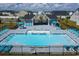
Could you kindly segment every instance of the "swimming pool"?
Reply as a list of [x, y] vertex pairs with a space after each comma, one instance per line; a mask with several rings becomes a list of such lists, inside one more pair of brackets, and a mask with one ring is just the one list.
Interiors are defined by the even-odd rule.
[[1, 42], [9, 45], [13, 45], [16, 44], [21, 45], [34, 46], [47, 46], [51, 45], [49, 46], [54, 45], [69, 45], [69, 46], [77, 44], [70, 38], [70, 37], [65, 34], [13, 34], [9, 35], [5, 40], [7, 41], [3, 42]]

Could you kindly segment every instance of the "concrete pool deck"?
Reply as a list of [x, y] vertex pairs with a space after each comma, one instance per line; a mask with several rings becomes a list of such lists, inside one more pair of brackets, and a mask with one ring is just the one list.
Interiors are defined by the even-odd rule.
[[48, 31], [55, 30], [57, 29], [52, 25], [53, 26], [47, 25], [36, 25], [29, 27], [26, 29], [30, 31], [31, 30], [35, 30], [42, 31], [40, 30], [44, 31]]
[[10, 30], [2, 35], [0, 37], [0, 41], [4, 40], [7, 36], [13, 33], [15, 34], [18, 33], [26, 33], [26, 29], [18, 29], [14, 30]]

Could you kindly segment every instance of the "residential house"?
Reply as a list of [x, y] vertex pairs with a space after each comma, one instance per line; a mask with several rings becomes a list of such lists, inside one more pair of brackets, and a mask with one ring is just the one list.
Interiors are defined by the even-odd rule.
[[77, 9], [76, 10], [71, 17], [70, 20], [76, 22], [77, 25], [79, 25], [79, 8]]

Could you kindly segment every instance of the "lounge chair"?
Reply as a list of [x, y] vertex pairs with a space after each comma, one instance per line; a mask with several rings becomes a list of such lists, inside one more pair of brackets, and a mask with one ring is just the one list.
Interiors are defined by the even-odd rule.
[[74, 47], [65, 47], [64, 50], [64, 55], [76, 55], [76, 51], [72, 48]]

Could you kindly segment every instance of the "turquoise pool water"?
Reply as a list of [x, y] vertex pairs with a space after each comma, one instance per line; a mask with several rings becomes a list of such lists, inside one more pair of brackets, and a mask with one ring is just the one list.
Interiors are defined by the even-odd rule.
[[28, 23], [24, 22], [24, 24], [23, 24], [18, 28], [23, 28], [28, 26], [32, 26], [32, 23]]
[[27, 26], [32, 26], [32, 23], [24, 23], [25, 28]]
[[13, 34], [11, 35], [6, 38], [6, 42], [4, 43], [12, 45], [13, 44], [17, 44], [31, 46], [43, 46], [56, 45], [75, 45], [75, 43], [70, 37], [65, 34], [60, 34], [62, 35], [58, 34]]

